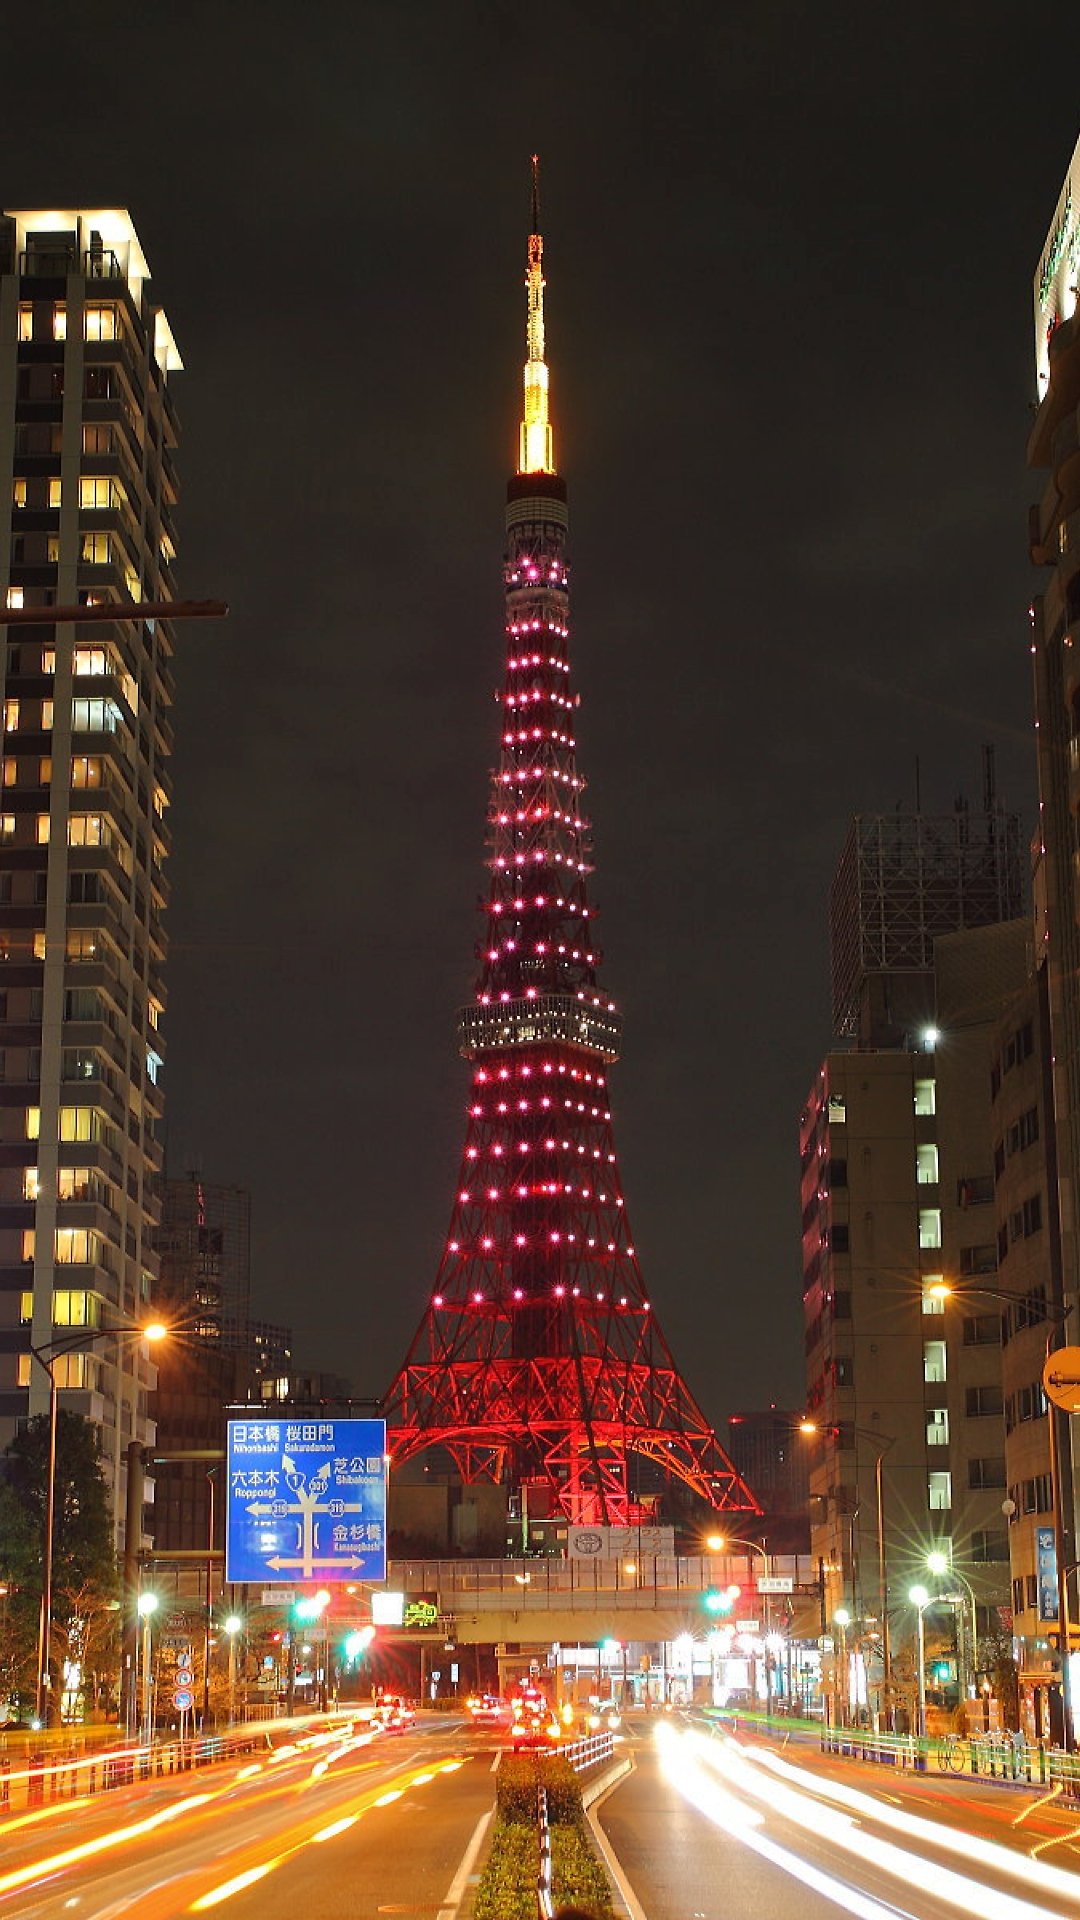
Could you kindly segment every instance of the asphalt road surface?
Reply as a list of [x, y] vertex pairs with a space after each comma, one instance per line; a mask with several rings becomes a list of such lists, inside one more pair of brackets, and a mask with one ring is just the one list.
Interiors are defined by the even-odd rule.
[[390, 1913], [453, 1920], [493, 1802], [494, 1742], [433, 1718], [425, 1727], [392, 1735], [308, 1730], [262, 1754], [6, 1819], [0, 1814], [0, 1919], [37, 1920], [173, 1920], [174, 1916], [220, 1914], [234, 1920], [345, 1920]]
[[654, 1737], [632, 1740], [633, 1772], [597, 1803], [594, 1817], [617, 1870], [633, 1920], [834, 1920], [841, 1911], [869, 1920], [955, 1920], [958, 1913], [982, 1920], [1039, 1920], [1080, 1914], [1080, 1877], [1074, 1848], [1080, 1813], [1037, 1808], [1040, 1795], [985, 1789], [966, 1799], [957, 1784], [941, 1785], [920, 1775], [871, 1782], [842, 1761], [823, 1766], [816, 1756], [780, 1753], [761, 1744], [716, 1737], [685, 1722], [668, 1723]]

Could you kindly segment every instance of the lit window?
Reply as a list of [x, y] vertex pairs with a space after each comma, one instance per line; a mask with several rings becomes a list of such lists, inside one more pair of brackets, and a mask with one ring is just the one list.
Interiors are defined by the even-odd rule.
[[52, 477], [49, 481], [48, 500], [49, 508], [58, 509], [62, 506], [62, 483], [60, 477]]
[[939, 1177], [939, 1158], [936, 1143], [918, 1143], [916, 1150], [916, 1174], [918, 1185], [937, 1184]]
[[100, 949], [97, 935], [91, 930], [72, 930], [68, 932], [66, 943], [66, 958], [73, 963], [85, 963], [92, 962], [100, 957]]
[[0, 844], [9, 844], [14, 840], [16, 823], [14, 814], [0, 814]]
[[99, 846], [104, 844], [106, 823], [102, 815], [71, 815], [68, 822], [68, 846]]
[[48, 731], [52, 729], [54, 717], [54, 702], [50, 699], [44, 699], [41, 704], [41, 731]]
[[56, 303], [53, 312], [53, 338], [57, 341], [66, 341], [66, 307], [64, 303]]
[[146, 1052], [146, 1069], [148, 1077], [154, 1085], [158, 1084], [159, 1076], [163, 1066], [163, 1059], [149, 1047]]
[[[67, 1389], [95, 1386], [98, 1378], [97, 1366], [92, 1357], [82, 1353], [56, 1355], [51, 1364], [52, 1377], [58, 1389]], [[17, 1384], [23, 1388], [30, 1385], [31, 1355], [22, 1354], [17, 1357], [18, 1375]]]
[[3, 762], [3, 786], [8, 787], [14, 786], [17, 782], [17, 762], [11, 758], [5, 758]]
[[48, 844], [50, 836], [50, 816], [46, 813], [42, 813], [36, 816], [36, 836], [37, 844], [42, 845]]
[[31, 1322], [33, 1317], [33, 1295], [31, 1291], [23, 1291], [20, 1295], [20, 1321], [24, 1324]]
[[18, 340], [24, 344], [33, 340], [33, 310], [29, 304], [21, 304], [18, 310]]
[[110, 454], [113, 450], [113, 430], [109, 425], [92, 423], [83, 425], [82, 434], [82, 451], [86, 454]]
[[922, 1309], [923, 1315], [945, 1315], [945, 1295], [931, 1291], [944, 1285], [944, 1278], [942, 1274], [924, 1275], [923, 1282]]
[[159, 817], [163, 817], [169, 804], [169, 798], [164, 789], [156, 785], [153, 795], [153, 807]]
[[46, 957], [46, 934], [44, 930], [34, 931], [32, 947], [34, 960], [43, 961]]
[[52, 1322], [54, 1326], [94, 1326], [98, 1324], [100, 1303], [97, 1295], [89, 1291], [60, 1289], [54, 1292]]
[[104, 533], [82, 534], [80, 544], [80, 559], [88, 564], [102, 565], [110, 563], [112, 548], [111, 535]]
[[23, 477], [16, 477], [13, 482], [13, 506], [18, 509], [24, 509], [27, 504], [27, 480]]
[[22, 1231], [22, 1259], [24, 1263], [33, 1262], [35, 1255], [35, 1231], [32, 1227]]
[[44, 675], [51, 676], [55, 674], [55, 649], [47, 646], [42, 653], [42, 671]]
[[942, 1243], [941, 1236], [941, 1210], [933, 1208], [919, 1210], [919, 1246], [923, 1249], [940, 1249]]
[[85, 337], [87, 341], [111, 341], [117, 337], [117, 316], [116, 309], [110, 306], [102, 307], [86, 307], [85, 314]]
[[82, 476], [79, 483], [80, 489], [80, 507], [86, 509], [103, 509], [119, 504], [119, 491], [114, 482], [107, 476]]
[[83, 1265], [94, 1262], [97, 1255], [98, 1236], [84, 1228], [57, 1228], [55, 1234], [55, 1260], [57, 1264], [72, 1264]]
[[79, 647], [74, 650], [73, 663], [73, 671], [76, 676], [102, 676], [108, 671], [108, 658], [104, 648], [95, 648]]
[[952, 1477], [949, 1471], [931, 1471], [928, 1476], [928, 1506], [930, 1511], [948, 1511], [952, 1505]]
[[114, 701], [102, 698], [92, 699], [75, 698], [72, 703], [72, 727], [74, 732], [115, 732], [120, 718], [119, 709]]
[[158, 1029], [163, 1010], [161, 1004], [151, 997], [147, 1004], [147, 1012], [149, 1024], [154, 1030]]
[[924, 1380], [928, 1383], [939, 1384], [945, 1382], [947, 1375], [947, 1353], [945, 1340], [931, 1340], [924, 1342]]
[[50, 757], [42, 757], [38, 764], [38, 784], [43, 787], [50, 785], [52, 771], [52, 762]]
[[134, 601], [138, 601], [142, 598], [141, 587], [141, 582], [138, 574], [127, 566], [124, 573], [125, 585], [130, 598]]
[[929, 1408], [926, 1414], [926, 1442], [928, 1446], [943, 1446], [949, 1443], [949, 1422], [947, 1408]]
[[7, 608], [12, 610], [24, 608], [25, 600], [23, 587], [12, 586], [7, 589], [6, 600]]
[[29, 1201], [36, 1201], [39, 1196], [39, 1171], [37, 1165], [23, 1167], [23, 1199]]
[[104, 777], [104, 761], [98, 756], [74, 756], [72, 762], [71, 784], [73, 788], [97, 788], [103, 785]]
[[60, 557], [60, 540], [58, 535], [49, 534], [47, 538], [47, 547], [46, 556], [48, 564], [55, 565], [59, 563]]
[[60, 1140], [85, 1142], [90, 1141], [93, 1136], [93, 1109], [83, 1106], [60, 1107], [58, 1132]]
[[57, 1171], [57, 1196], [59, 1200], [84, 1200], [90, 1197], [90, 1176], [88, 1170], [84, 1168], [60, 1167]]
[[3, 715], [4, 732], [12, 732], [18, 730], [19, 724], [19, 700], [14, 698], [4, 700]]
[[39, 1139], [40, 1131], [40, 1107], [28, 1107], [25, 1112], [25, 1138], [33, 1140]]
[[936, 1111], [936, 1084], [934, 1079], [917, 1079], [914, 1083], [914, 1111], [917, 1116], [933, 1116]]

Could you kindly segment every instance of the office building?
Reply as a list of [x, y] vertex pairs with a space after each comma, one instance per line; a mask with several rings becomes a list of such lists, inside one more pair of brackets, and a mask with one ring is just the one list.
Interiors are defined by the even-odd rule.
[[[145, 1314], [157, 1286], [155, 1182], [161, 1170], [165, 876], [168, 830], [172, 634], [166, 621], [132, 618], [124, 607], [173, 599], [176, 420], [171, 379], [181, 365], [165, 314], [152, 296], [147, 260], [126, 211], [55, 211], [6, 213], [0, 220], [0, 482], [9, 499], [0, 519], [0, 594], [9, 609], [115, 605], [115, 618], [5, 628], [0, 839], [0, 1443], [10, 1438], [20, 1417], [48, 1410], [49, 1380], [29, 1348], [47, 1352], [59, 1335]], [[155, 1378], [144, 1343], [116, 1334], [56, 1358], [60, 1404], [89, 1416], [99, 1428], [117, 1528], [123, 1528], [123, 1451], [130, 1439], [153, 1440], [147, 1400]]]

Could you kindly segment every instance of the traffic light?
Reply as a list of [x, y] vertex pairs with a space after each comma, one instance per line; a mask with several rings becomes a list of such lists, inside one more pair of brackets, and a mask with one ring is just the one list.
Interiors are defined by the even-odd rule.
[[294, 1603], [292, 1611], [294, 1620], [299, 1624], [309, 1624], [318, 1620], [330, 1603], [331, 1595], [326, 1589], [320, 1589], [316, 1594], [304, 1596]]
[[368, 1649], [375, 1638], [376, 1631], [374, 1627], [369, 1625], [357, 1631], [351, 1632], [345, 1639], [343, 1649], [346, 1659], [350, 1662], [354, 1662]]
[[741, 1589], [734, 1584], [725, 1588], [710, 1587], [702, 1593], [702, 1606], [707, 1613], [714, 1617], [726, 1616], [732, 1612], [734, 1605], [740, 1594]]

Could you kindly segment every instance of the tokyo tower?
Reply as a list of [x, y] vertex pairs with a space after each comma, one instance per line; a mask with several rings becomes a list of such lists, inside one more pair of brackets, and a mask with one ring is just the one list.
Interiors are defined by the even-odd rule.
[[507, 487], [505, 577], [507, 658], [501, 695], [502, 734], [488, 817], [489, 885], [475, 999], [460, 1015], [460, 1051], [473, 1065], [461, 1175], [433, 1292], [405, 1361], [385, 1400], [389, 1453], [396, 1466], [431, 1446], [448, 1452], [465, 1482], [488, 1479], [529, 1492], [531, 1504], [579, 1524], [627, 1524], [656, 1515], [636, 1498], [635, 1455], [718, 1511], [760, 1512], [677, 1370], [644, 1288], [624, 1206], [609, 1109], [608, 1069], [619, 1055], [620, 1019], [598, 976], [601, 957], [588, 888], [589, 836], [574, 740], [578, 706], [570, 664], [566, 484], [555, 468], [545, 352], [543, 251], [534, 158], [531, 227], [527, 255], [527, 352], [518, 466]]

